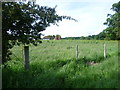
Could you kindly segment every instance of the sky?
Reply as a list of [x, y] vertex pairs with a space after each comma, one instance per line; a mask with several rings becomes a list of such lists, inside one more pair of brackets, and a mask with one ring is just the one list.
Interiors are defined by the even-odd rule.
[[62, 15], [71, 16], [73, 18], [78, 20], [78, 22], [76, 22], [72, 20], [64, 20], [59, 22], [58, 25], [60, 26], [52, 25], [51, 26], [46, 28], [46, 30], [41, 33], [45, 35], [45, 36], [50, 35], [57, 35], [57, 34], [61, 35], [62, 38], [67, 37], [78, 37], [83, 36], [94, 35], [98, 34], [104, 30], [107, 26], [102, 24], [105, 22], [106, 22], [107, 16], [107, 14], [111, 14], [115, 13], [111, 10], [112, 4], [116, 3], [120, 0], [36, 0], [36, 4], [39, 4], [41, 6], [55, 7], [57, 4], [56, 12], [58, 15]]

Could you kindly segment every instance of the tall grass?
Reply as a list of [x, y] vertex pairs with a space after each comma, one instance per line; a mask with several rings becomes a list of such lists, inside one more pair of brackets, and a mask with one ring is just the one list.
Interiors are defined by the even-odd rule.
[[[18, 47], [19, 46], [15, 46], [12, 50], [14, 54], [10, 57], [12, 57], [12, 61], [7, 62], [8, 66], [5, 68], [3, 68], [3, 87], [6, 88], [12, 87], [15, 88], [66, 88], [117, 88], [118, 86], [118, 80], [117, 76], [118, 70], [118, 45], [117, 41], [102, 41], [82, 40], [59, 40], [57, 41], [51, 40], [49, 41], [45, 41], [41, 44], [36, 47], [32, 45], [30, 45], [30, 70], [28, 71], [24, 71], [22, 55], [22, 46]], [[76, 54], [75, 56], [76, 45], [80, 46], [79, 47], [79, 57], [78, 62], [76, 65], [75, 60]], [[107, 57], [108, 58], [104, 59], [103, 54], [103, 47], [104, 43], [106, 43], [107, 49]], [[93, 65], [87, 65], [87, 62], [90, 62], [93, 61], [97, 64]]]

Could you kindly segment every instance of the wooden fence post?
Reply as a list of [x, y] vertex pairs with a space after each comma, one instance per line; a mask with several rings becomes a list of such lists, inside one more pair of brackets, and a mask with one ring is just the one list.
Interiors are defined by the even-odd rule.
[[29, 46], [24, 46], [24, 54], [23, 52], [24, 60], [24, 66], [25, 70], [29, 70]]
[[106, 58], [106, 44], [104, 44], [104, 58]]
[[78, 61], [78, 44], [76, 47], [76, 65]]

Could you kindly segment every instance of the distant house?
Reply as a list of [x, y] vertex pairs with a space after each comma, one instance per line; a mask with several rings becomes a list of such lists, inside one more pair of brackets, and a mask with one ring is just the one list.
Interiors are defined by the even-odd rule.
[[56, 37], [53, 35], [52, 37], [52, 35], [48, 35], [48, 36], [43, 37], [43, 40], [52, 40]]
[[42, 38], [44, 39], [42, 40], [50, 40], [50, 37], [46, 36]]
[[45, 40], [51, 40], [49, 39], [42, 39]]
[[54, 39], [55, 40], [61, 40], [61, 36], [60, 35], [56, 35]]
[[43, 40], [61, 40], [61, 36], [59, 35], [54, 36], [56, 35], [47, 35], [49, 36], [45, 36], [44, 35]]

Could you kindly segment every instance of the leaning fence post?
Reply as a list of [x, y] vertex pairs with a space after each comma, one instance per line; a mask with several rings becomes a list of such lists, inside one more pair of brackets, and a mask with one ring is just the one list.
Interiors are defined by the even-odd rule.
[[76, 65], [78, 61], [78, 44], [76, 47]]
[[25, 70], [29, 70], [29, 46], [24, 46], [24, 54], [23, 52], [24, 60], [24, 66]]
[[104, 58], [106, 58], [106, 44], [104, 44]]

